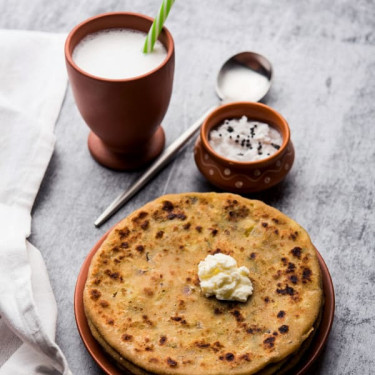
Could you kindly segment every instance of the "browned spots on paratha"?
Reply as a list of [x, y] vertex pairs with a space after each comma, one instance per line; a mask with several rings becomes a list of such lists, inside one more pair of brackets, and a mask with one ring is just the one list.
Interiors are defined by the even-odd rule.
[[231, 313], [235, 318], [238, 323], [239, 321], [239, 323], [244, 321], [245, 319], [244, 317], [239, 310], [234, 310], [232, 311], [231, 312]]
[[163, 238], [164, 233], [165, 232], [161, 230], [157, 232], [155, 236], [156, 239], [160, 239]]
[[[103, 340], [123, 358], [138, 366], [146, 373], [159, 373], [189, 375], [203, 375], [207, 373], [228, 373], [240, 368], [243, 373], [254, 373], [252, 369], [266, 366], [269, 357], [276, 361], [281, 360], [285, 354], [298, 349], [303, 340], [303, 335], [315, 321], [321, 302], [320, 275], [315, 252], [307, 235], [299, 226], [277, 211], [261, 203], [230, 194], [189, 194], [162, 197], [135, 212], [114, 228], [93, 259], [88, 276], [84, 296], [85, 311], [91, 322], [100, 332]], [[232, 255], [239, 265], [249, 267], [255, 294], [245, 303], [220, 302], [213, 297], [207, 298], [202, 295], [197, 274], [197, 265], [207, 254], [220, 253]], [[100, 297], [92, 298], [92, 289], [99, 291]], [[279, 331], [285, 325], [289, 326], [287, 334]], [[304, 307], [307, 301], [311, 307], [307, 314]], [[293, 320], [299, 314], [298, 325], [294, 326]], [[102, 301], [107, 301], [109, 306], [101, 306]], [[294, 248], [304, 249], [299, 254]], [[125, 334], [132, 339], [124, 340]]]
[[163, 201], [162, 208], [163, 211], [171, 212], [172, 210], [173, 212], [174, 206], [172, 203], [173, 202], [167, 201]]
[[123, 239], [128, 237], [130, 233], [130, 230], [126, 227], [125, 227], [121, 229], [117, 229], [116, 231], [120, 239], [120, 240], [124, 240]]
[[173, 368], [178, 366], [178, 365], [177, 361], [176, 361], [170, 357], [167, 358], [167, 363], [170, 367], [174, 367]]
[[102, 308], [106, 308], [109, 307], [109, 302], [105, 300], [101, 300], [99, 303], [99, 304]]
[[239, 356], [240, 361], [241, 360], [244, 360], [248, 362], [252, 361], [251, 360], [250, 353], [246, 353]]
[[98, 300], [101, 296], [101, 292], [99, 290], [95, 289], [91, 289], [90, 292], [90, 296], [92, 300]]
[[210, 347], [210, 343], [208, 343], [203, 340], [199, 341], [197, 341], [193, 344], [199, 348], [208, 348]]
[[154, 291], [150, 288], [146, 287], [143, 289], [146, 296], [151, 297], [154, 295]]
[[304, 283], [311, 282], [311, 279], [312, 273], [311, 269], [307, 268], [303, 268], [302, 275], [302, 282]]
[[110, 278], [117, 281], [122, 282], [123, 280], [123, 279], [122, 275], [118, 272], [117, 271], [113, 272], [109, 269], [106, 269], [104, 273]]
[[239, 204], [238, 200], [234, 199], [233, 200], [229, 199], [227, 199], [225, 207], [224, 205], [224, 210], [226, 214], [229, 221], [233, 221], [235, 222], [248, 216], [250, 211], [248, 207], [244, 205]]
[[290, 277], [289, 275], [289, 279], [293, 284], [297, 284], [298, 282], [298, 277], [295, 275], [291, 275]]
[[301, 255], [302, 251], [301, 247], [297, 247], [299, 246], [295, 247], [290, 251], [293, 255], [295, 257], [299, 259], [301, 259]]
[[283, 325], [278, 328], [278, 329], [280, 333], [284, 334], [288, 332], [289, 330], [289, 329], [288, 325]]
[[144, 323], [145, 323], [150, 326], [154, 326], [154, 322], [150, 320], [148, 316], [144, 314], [142, 317]]
[[286, 285], [284, 289], [282, 288], [277, 288], [276, 291], [278, 294], [283, 295], [288, 295], [292, 296], [296, 293], [294, 289], [288, 285]]
[[276, 338], [274, 336], [270, 336], [266, 338], [263, 342], [264, 346], [266, 349], [270, 349], [274, 347], [275, 346], [275, 342]]
[[137, 245], [136, 247], [136, 251], [140, 253], [143, 253], [145, 249], [146, 248], [142, 245]]
[[122, 340], [125, 341], [131, 341], [133, 340], [133, 336], [128, 334], [123, 334], [121, 337]]
[[184, 223], [183, 228], [185, 230], [189, 230], [191, 226], [191, 223], [190, 222], [185, 224]]
[[225, 354], [224, 357], [226, 361], [234, 361], [235, 357], [235, 355], [233, 353], [229, 352]]

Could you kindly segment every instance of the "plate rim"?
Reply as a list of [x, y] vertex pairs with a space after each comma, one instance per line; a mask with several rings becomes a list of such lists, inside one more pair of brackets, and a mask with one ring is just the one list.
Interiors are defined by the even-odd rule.
[[[91, 260], [116, 224], [99, 239], [87, 255], [81, 267], [78, 275], [74, 293], [74, 309], [75, 319], [78, 331], [87, 351], [88, 351], [96, 364], [108, 375], [117, 375], [132, 374], [129, 372], [118, 368], [111, 357], [108, 355], [92, 335], [84, 312], [83, 299], [83, 292], [86, 281]], [[322, 286], [324, 294], [324, 302], [322, 319], [316, 334], [311, 343], [307, 351], [292, 370], [291, 375], [305, 375], [312, 365], [322, 353], [332, 328], [335, 310], [335, 296], [333, 282], [327, 266], [323, 258], [314, 245], [316, 251], [322, 274]]]

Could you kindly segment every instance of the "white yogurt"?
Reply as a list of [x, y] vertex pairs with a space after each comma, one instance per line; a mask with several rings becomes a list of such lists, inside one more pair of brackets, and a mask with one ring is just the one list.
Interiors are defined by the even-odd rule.
[[73, 60], [81, 69], [93, 75], [104, 78], [115, 79], [121, 79], [130, 78], [142, 75], [158, 67], [165, 59], [167, 55], [167, 51], [160, 41], [156, 41], [154, 51], [145, 55], [142, 51], [146, 36], [146, 33], [129, 29], [118, 29], [106, 29], [88, 35], [81, 40], [75, 48], [73, 52]]
[[280, 133], [274, 128], [263, 122], [248, 120], [247, 116], [243, 116], [239, 119], [226, 120], [221, 124], [209, 133], [209, 143], [215, 152], [228, 159], [243, 162], [255, 161], [267, 158], [279, 150], [282, 144], [282, 138]]

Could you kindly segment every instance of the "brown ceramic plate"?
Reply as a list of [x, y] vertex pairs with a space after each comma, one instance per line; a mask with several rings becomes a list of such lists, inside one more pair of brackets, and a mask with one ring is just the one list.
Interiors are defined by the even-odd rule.
[[[109, 230], [95, 245], [89, 253], [84, 262], [79, 273], [76, 285], [74, 299], [74, 309], [77, 327], [86, 348], [100, 368], [108, 375], [121, 375], [130, 373], [118, 368], [116, 364], [110, 356], [105, 352], [92, 335], [88, 325], [84, 311], [83, 302], [83, 292], [88, 273], [89, 266], [93, 256], [107, 237]], [[334, 317], [335, 303], [335, 298], [332, 280], [328, 269], [320, 253], [317, 251], [318, 258], [322, 272], [323, 284], [323, 288], [325, 299], [325, 303], [323, 310], [322, 320], [317, 333], [306, 353], [290, 373], [290, 375], [301, 375], [306, 374], [309, 368], [318, 357], [322, 351], [329, 335]]]

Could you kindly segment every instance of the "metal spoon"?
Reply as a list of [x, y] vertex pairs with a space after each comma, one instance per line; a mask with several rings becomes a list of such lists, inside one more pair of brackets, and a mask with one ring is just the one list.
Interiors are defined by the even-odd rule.
[[[216, 84], [216, 92], [222, 102], [243, 101], [260, 101], [267, 93], [271, 85], [272, 75], [272, 68], [271, 64], [264, 56], [251, 52], [243, 52], [235, 55], [225, 62], [218, 74]], [[135, 183], [127, 190], [117, 197], [103, 213], [99, 216], [95, 222], [95, 226], [99, 227], [121, 208], [124, 204], [142, 188], [165, 166], [169, 163], [182, 147], [187, 143], [200, 127], [206, 117], [217, 107], [211, 108], [167, 148], [162, 153]]]

